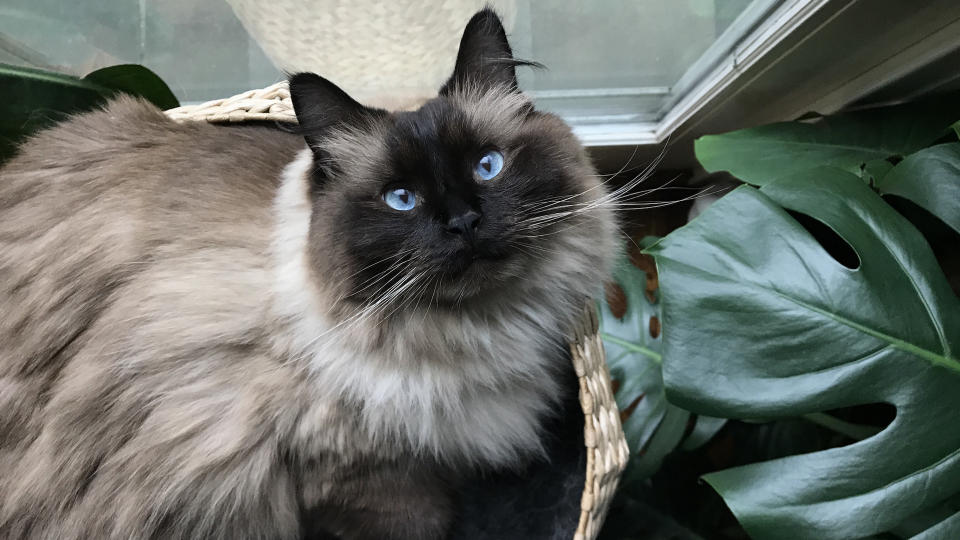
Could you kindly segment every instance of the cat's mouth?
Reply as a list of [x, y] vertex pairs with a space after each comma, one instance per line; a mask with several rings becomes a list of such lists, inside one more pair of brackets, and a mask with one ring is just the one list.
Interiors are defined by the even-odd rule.
[[459, 303], [473, 297], [481, 296], [488, 297], [495, 296], [501, 292], [510, 290], [509, 284], [524, 274], [524, 263], [519, 254], [501, 249], [471, 249], [462, 251], [449, 259], [441, 272], [436, 294], [439, 300]]
[[507, 285], [509, 281], [522, 273], [522, 257], [498, 246], [485, 245], [465, 247], [445, 257], [402, 272], [408, 263], [402, 261], [384, 266], [373, 274], [361, 277], [345, 297], [362, 303], [381, 297], [378, 293], [391, 294], [399, 299], [429, 296], [435, 301], [461, 301], [477, 294], [488, 294]]
[[445, 272], [446, 276], [450, 278], [460, 278], [469, 273], [481, 270], [490, 270], [498, 264], [506, 263], [511, 257], [511, 254], [503, 250], [484, 247], [485, 248], [471, 248], [465, 249], [453, 256], [449, 262]]
[[475, 263], [478, 261], [485, 261], [492, 262], [503, 261], [509, 258], [511, 256], [507, 253], [490, 252], [488, 253], [475, 252], [470, 255], [470, 259], [471, 263]]

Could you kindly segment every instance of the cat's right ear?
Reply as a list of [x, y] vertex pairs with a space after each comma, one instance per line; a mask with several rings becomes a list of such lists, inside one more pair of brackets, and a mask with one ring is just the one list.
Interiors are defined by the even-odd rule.
[[348, 125], [360, 121], [365, 117], [376, 114], [376, 110], [364, 106], [356, 101], [336, 85], [324, 78], [313, 73], [297, 73], [289, 78], [289, 89], [294, 109], [299, 125], [299, 129], [312, 149], [317, 150], [316, 144], [318, 139], [332, 127], [339, 125]]

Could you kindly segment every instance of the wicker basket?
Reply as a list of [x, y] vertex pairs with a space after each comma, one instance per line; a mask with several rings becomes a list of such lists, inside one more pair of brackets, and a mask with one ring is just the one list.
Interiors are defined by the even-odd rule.
[[[614, 493], [620, 476], [627, 463], [629, 454], [620, 419], [620, 414], [614, 398], [603, 347], [598, 334], [598, 321], [596, 312], [592, 305], [585, 309], [583, 318], [570, 342], [573, 364], [579, 383], [579, 398], [585, 419], [584, 436], [587, 457], [584, 486], [581, 501], [581, 513], [574, 540], [596, 539]], [[166, 111], [167, 115], [177, 121], [205, 121], [213, 123], [232, 123], [258, 121], [296, 122], [286, 82], [281, 82], [264, 89], [251, 91], [228, 98], [191, 106], [186, 106]]]

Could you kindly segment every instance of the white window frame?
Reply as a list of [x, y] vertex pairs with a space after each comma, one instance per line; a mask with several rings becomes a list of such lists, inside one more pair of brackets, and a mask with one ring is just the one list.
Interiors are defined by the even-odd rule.
[[[730, 130], [766, 122], [792, 119], [808, 111], [830, 113], [934, 60], [960, 48], [960, 3], [956, 0], [927, 0], [918, 3], [899, 0], [768, 0], [753, 2], [686, 72], [670, 91], [675, 97], [657, 122], [585, 125], [574, 125], [574, 131], [585, 145], [595, 147], [656, 145], [709, 132]], [[838, 30], [861, 35], [866, 46], [848, 58], [845, 51], [837, 51], [837, 58], [830, 63], [847, 67], [817, 77], [816, 85], [810, 88], [811, 78], [802, 79], [803, 70], [797, 70], [796, 81], [775, 67], [794, 64], [822, 65], [824, 59], [813, 52], [812, 40]], [[856, 14], [886, 5], [902, 9], [902, 17], [884, 22], [884, 27], [856, 27]], [[749, 112], [734, 120], [736, 107], [744, 108], [743, 101], [751, 95], [751, 86], [778, 87], [784, 88], [784, 98], [750, 104]], [[789, 93], [806, 83], [808, 91]]]

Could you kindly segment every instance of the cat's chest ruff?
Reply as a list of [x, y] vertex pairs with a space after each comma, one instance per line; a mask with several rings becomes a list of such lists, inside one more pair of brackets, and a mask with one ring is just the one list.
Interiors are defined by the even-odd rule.
[[323, 394], [344, 396], [353, 405], [365, 435], [378, 444], [455, 463], [485, 463], [507, 465], [540, 448], [540, 423], [558, 396], [557, 373], [563, 355], [551, 349], [544, 330], [534, 321], [514, 320], [485, 325], [453, 317], [439, 322], [434, 314], [431, 323], [401, 330], [379, 346], [366, 349], [357, 347], [358, 336], [331, 337], [331, 342], [315, 350], [310, 365]]

